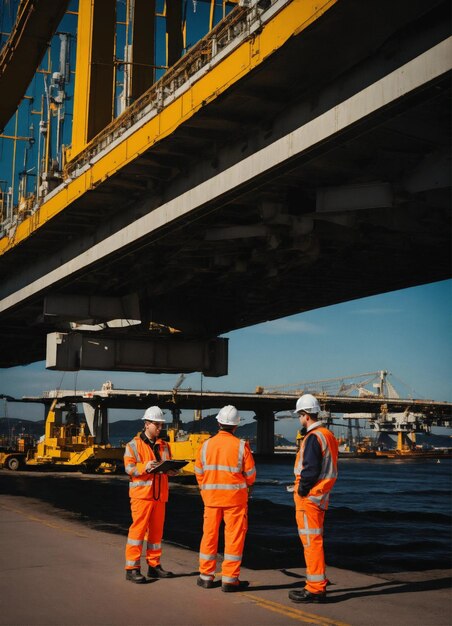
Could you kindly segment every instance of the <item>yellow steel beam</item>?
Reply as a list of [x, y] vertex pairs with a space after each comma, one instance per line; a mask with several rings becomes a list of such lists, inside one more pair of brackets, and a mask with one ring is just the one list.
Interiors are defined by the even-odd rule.
[[[247, 39], [233, 51], [194, 83], [191, 88], [176, 98], [159, 113], [142, 125], [131, 135], [116, 143], [113, 147], [74, 180], [67, 179], [64, 186], [48, 200], [44, 202], [36, 212], [19, 224], [11, 238], [3, 237], [0, 241], [0, 255], [27, 238], [32, 233], [89, 190], [96, 187], [158, 142], [173, 133], [175, 129], [191, 117], [202, 107], [213, 100], [263, 62], [266, 58], [283, 45], [290, 37], [306, 28], [339, 0], [294, 0], [285, 6], [252, 37]], [[127, 115], [127, 111], [114, 122], [120, 124], [123, 117]]]
[[76, 75], [75, 75], [72, 138], [72, 145], [68, 151], [67, 156], [78, 154], [87, 144], [87, 138], [88, 100], [92, 49], [92, 31], [93, 7], [88, 0], [80, 0], [77, 31]]
[[209, 30], [212, 30], [213, 28], [214, 20], [215, 4], [215, 0], [211, 0], [210, 10], [209, 23]]
[[0, 134], [0, 138], [6, 139], [19, 140], [30, 141], [30, 137], [21, 136], [9, 135]]
[[72, 138], [72, 145], [68, 152], [68, 157], [73, 158], [83, 150], [89, 141], [103, 129], [112, 120], [115, 17], [115, 3], [110, 0], [80, 0], [77, 33], [76, 73], [75, 78]]

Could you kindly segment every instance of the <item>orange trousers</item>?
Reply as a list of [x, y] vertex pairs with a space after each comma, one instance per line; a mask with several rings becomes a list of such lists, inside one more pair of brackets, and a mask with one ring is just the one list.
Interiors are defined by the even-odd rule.
[[144, 542], [146, 541], [146, 560], [149, 565], [154, 567], [160, 564], [160, 559], [162, 550], [161, 545], [164, 524], [166, 503], [158, 501], [133, 498], [131, 504], [132, 523], [129, 529], [125, 553], [126, 562], [125, 569], [135, 569], [140, 568], [142, 551]]
[[238, 583], [245, 539], [248, 526], [246, 505], [230, 507], [205, 507], [204, 512], [203, 535], [200, 546], [199, 563], [200, 577], [206, 580], [212, 580], [215, 575], [217, 556], [219, 528], [223, 519], [225, 526], [224, 536], [225, 540], [224, 557], [222, 568], [222, 583]]
[[300, 504], [297, 504], [296, 515], [296, 520], [298, 528], [298, 532], [303, 546], [306, 565], [306, 582], [305, 589], [312, 593], [321, 593], [325, 592], [327, 581], [325, 570], [325, 563], [323, 543], [323, 531], [325, 511], [321, 509], [306, 497], [301, 499]]

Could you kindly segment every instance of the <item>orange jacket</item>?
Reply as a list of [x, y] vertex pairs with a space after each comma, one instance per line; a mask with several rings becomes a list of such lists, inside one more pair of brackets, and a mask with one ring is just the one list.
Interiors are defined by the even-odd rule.
[[294, 500], [296, 506], [301, 504], [303, 498], [299, 495], [298, 490], [301, 475], [303, 471], [303, 456], [307, 441], [311, 437], [316, 437], [319, 444], [318, 449], [321, 456], [318, 460], [320, 470], [317, 480], [305, 497], [325, 511], [328, 507], [329, 493], [335, 484], [337, 476], [338, 443], [333, 434], [325, 427], [320, 424], [311, 429], [304, 438], [297, 454], [294, 468], [295, 478]]
[[[145, 467], [148, 462], [157, 460], [152, 448], [138, 435], [126, 445], [124, 459], [125, 472], [130, 476], [129, 490], [129, 494], [131, 498], [151, 500], [159, 500], [162, 502], [168, 502], [168, 475], [160, 473], [147, 473]], [[165, 441], [158, 439], [156, 443], [159, 449], [161, 461], [171, 459], [171, 455], [169, 447]]]
[[213, 507], [228, 507], [246, 504], [248, 497], [248, 487], [255, 483], [256, 471], [253, 456], [248, 443], [236, 437], [232, 433], [220, 430], [217, 435], [205, 441], [198, 451], [195, 467], [195, 473], [201, 492], [202, 497], [205, 505]]

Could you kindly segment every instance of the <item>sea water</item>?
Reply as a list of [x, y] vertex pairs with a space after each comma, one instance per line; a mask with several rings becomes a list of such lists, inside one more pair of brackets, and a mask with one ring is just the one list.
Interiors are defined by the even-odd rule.
[[[329, 508], [326, 515], [324, 539], [327, 562], [334, 566], [369, 572], [380, 572], [448, 568], [452, 566], [452, 459], [441, 459], [439, 463], [434, 459], [339, 459], [339, 476], [331, 495]], [[278, 563], [293, 562], [298, 563], [300, 549], [295, 520], [293, 496], [286, 488], [294, 482], [293, 468], [294, 459], [276, 459], [271, 463], [257, 463], [257, 480], [252, 490], [249, 511], [249, 545], [252, 553], [260, 543], [270, 550]]]
[[[424, 569], [449, 568], [452, 564], [452, 459], [442, 459], [439, 463], [435, 460], [339, 459], [339, 477], [331, 495], [329, 508], [325, 521], [325, 547], [328, 561], [331, 565], [364, 571], [395, 571]], [[258, 508], [267, 503], [268, 526], [273, 526], [272, 533], [287, 535], [294, 530], [286, 524], [286, 513], [290, 507], [294, 525], [293, 494], [288, 492], [286, 487], [293, 483], [293, 465], [286, 463], [259, 463], [257, 467], [257, 480], [252, 492], [253, 506]], [[272, 509], [274, 524], [270, 522]]]

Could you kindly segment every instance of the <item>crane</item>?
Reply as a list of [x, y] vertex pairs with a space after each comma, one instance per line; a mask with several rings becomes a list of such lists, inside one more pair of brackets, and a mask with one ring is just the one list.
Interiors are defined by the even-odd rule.
[[[300, 382], [286, 385], [272, 386], [265, 387], [261, 386], [256, 387], [255, 393], [260, 394], [286, 394], [301, 395], [304, 393], [310, 393], [322, 397], [322, 395], [339, 396], [349, 397], [356, 392], [359, 397], [368, 397], [401, 398], [394, 386], [388, 378], [392, 374], [386, 370], [377, 370], [379, 371], [365, 373], [354, 375], [329, 378], [307, 382]], [[372, 389], [366, 388], [372, 384]], [[412, 398], [414, 394], [410, 388]], [[403, 385], [408, 386], [400, 380]]]

